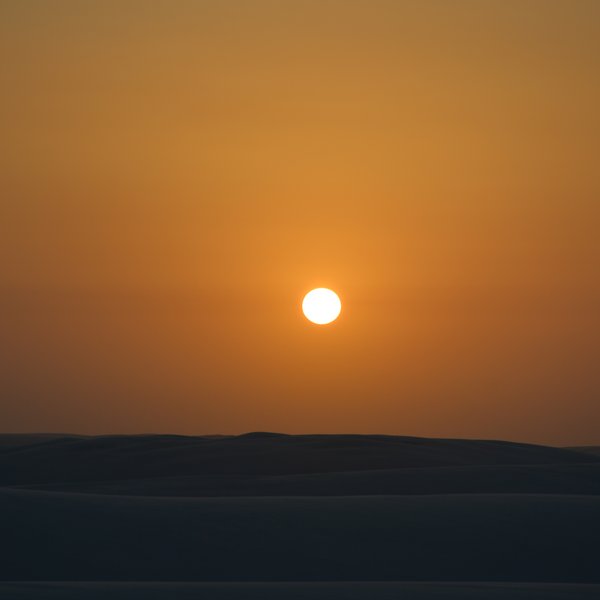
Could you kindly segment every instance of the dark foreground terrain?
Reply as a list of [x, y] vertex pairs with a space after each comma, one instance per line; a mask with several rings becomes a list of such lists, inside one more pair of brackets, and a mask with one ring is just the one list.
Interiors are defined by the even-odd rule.
[[428, 439], [384, 436], [293, 436], [259, 433], [233, 437], [0, 435], [0, 528], [3, 557], [0, 563], [0, 598], [78, 599], [83, 598], [214, 598], [441, 599], [600, 598], [600, 457], [592, 448], [562, 449], [494, 441]]
[[541, 584], [440, 583], [367, 582], [311, 583], [70, 583], [14, 583], [0, 584], [1, 597], [12, 600], [28, 600], [32, 598], [43, 600], [192, 600], [200, 599], [224, 600], [396, 600], [597, 600], [600, 587], [591, 585]]

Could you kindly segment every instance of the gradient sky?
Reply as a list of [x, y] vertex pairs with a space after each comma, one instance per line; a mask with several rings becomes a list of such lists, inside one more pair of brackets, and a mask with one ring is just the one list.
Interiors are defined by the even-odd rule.
[[[384, 433], [426, 436], [498, 438], [557, 444], [600, 443], [600, 57], [600, 3], [595, 0], [334, 0], [62, 1], [6, 0], [0, 6], [0, 428], [4, 431], [235, 433], [253, 430]], [[310, 326], [299, 312], [302, 295], [315, 286], [331, 287], [341, 295], [345, 312], [333, 326]]]

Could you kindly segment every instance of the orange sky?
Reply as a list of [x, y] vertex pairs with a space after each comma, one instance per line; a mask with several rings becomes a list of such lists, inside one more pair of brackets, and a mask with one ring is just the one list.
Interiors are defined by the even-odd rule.
[[[0, 428], [5, 431], [232, 433], [259, 429], [293, 432], [375, 432], [431, 436], [490, 437], [561, 444], [599, 443], [600, 397], [600, 168], [600, 4], [594, 0], [535, 1], [259, 0], [44, 2], [13, 0], [0, 5]], [[299, 312], [303, 293], [316, 286], [333, 287], [342, 297], [344, 312], [337, 324], [321, 329], [309, 326]]]

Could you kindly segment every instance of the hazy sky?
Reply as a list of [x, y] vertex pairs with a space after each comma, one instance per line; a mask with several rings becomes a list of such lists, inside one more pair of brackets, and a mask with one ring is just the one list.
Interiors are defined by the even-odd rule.
[[[2, 431], [233, 433], [254, 430], [297, 432], [374, 432], [447, 437], [490, 437], [561, 444], [600, 443], [600, 94], [600, 3], [595, 0], [338, 0], [82, 1], [6, 0], [0, 4], [0, 425]], [[335, 288], [345, 305], [341, 320], [323, 329], [308, 324], [299, 311], [302, 295], [317, 285]]]

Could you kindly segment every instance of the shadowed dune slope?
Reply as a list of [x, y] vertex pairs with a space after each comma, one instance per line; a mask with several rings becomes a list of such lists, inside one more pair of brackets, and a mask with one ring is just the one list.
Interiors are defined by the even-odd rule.
[[556, 465], [505, 465], [413, 468], [271, 476], [189, 476], [144, 478], [112, 481], [64, 482], [18, 486], [23, 488], [98, 494], [144, 496], [199, 497], [279, 496], [419, 495], [427, 494], [508, 493], [585, 494], [600, 495], [600, 464], [560, 464]]
[[570, 450], [581, 453], [586, 453], [595, 456], [600, 457], [600, 446], [580, 446], [576, 447], [567, 448]]
[[0, 583], [0, 596], [16, 600], [112, 600], [196, 600], [200, 598], [214, 600], [396, 600], [497, 600], [590, 600], [600, 598], [600, 585], [466, 583], [371, 583], [365, 582], [337, 583], [248, 583], [234, 584], [212, 583], [42, 583]]
[[371, 435], [291, 435], [259, 433], [231, 437], [197, 437], [154, 435], [140, 436], [56, 437], [23, 444], [0, 442], [0, 485], [25, 485], [87, 482], [181, 476], [256, 477], [389, 469], [495, 465], [531, 465], [600, 463], [600, 458], [571, 450], [498, 441], [434, 439]]
[[392, 496], [329, 498], [136, 498], [2, 489], [0, 493], [0, 529], [4, 548], [10, 549], [0, 565], [0, 579], [7, 581], [25, 580], [84, 581], [450, 581], [522, 581], [600, 583], [596, 546], [600, 535], [600, 496], [486, 495]]

